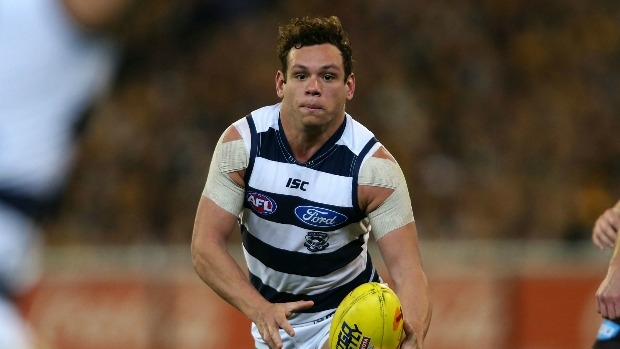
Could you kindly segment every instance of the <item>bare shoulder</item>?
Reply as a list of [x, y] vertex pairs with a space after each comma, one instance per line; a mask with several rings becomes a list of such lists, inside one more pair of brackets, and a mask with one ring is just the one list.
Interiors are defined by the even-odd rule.
[[360, 185], [364, 185], [387, 188], [394, 188], [398, 185], [397, 180], [401, 171], [401, 170], [396, 160], [392, 155], [385, 147], [382, 146], [374, 152], [371, 157], [367, 158], [361, 167], [358, 180]]
[[385, 147], [381, 146], [362, 166], [358, 180], [359, 181], [358, 192], [358, 198], [360, 207], [366, 214], [373, 211], [394, 191], [384, 177], [386, 175], [390, 177], [386, 170], [390, 170], [391, 166], [385, 166], [385, 164], [396, 163], [394, 157], [389, 153]]
[[364, 212], [368, 213], [373, 211], [380, 205], [398, 188], [405, 188], [403, 173], [394, 156], [382, 145], [363, 164], [358, 177], [358, 195], [360, 207]]
[[395, 158], [392, 155], [384, 146], [380, 146], [378, 150], [373, 153], [372, 157], [377, 158], [385, 159], [390, 160], [394, 162], [396, 162]]
[[237, 129], [237, 128], [231, 125], [225, 130], [223, 135], [222, 142], [224, 143], [232, 141], [240, 140], [243, 138]]
[[245, 183], [244, 178], [247, 166], [248, 159], [248, 155], [243, 144], [241, 135], [237, 128], [231, 125], [224, 132], [221, 139], [224, 154], [221, 155], [226, 159], [227, 164], [233, 168], [230, 171], [226, 171], [233, 181], [239, 186], [244, 187]]

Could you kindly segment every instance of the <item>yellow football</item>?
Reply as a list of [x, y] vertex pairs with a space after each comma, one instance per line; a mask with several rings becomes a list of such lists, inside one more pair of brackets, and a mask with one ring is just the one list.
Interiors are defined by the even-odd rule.
[[403, 331], [403, 317], [400, 300], [394, 292], [385, 284], [370, 282], [358, 286], [345, 297], [336, 310], [330, 327], [329, 340], [329, 349], [398, 349]]

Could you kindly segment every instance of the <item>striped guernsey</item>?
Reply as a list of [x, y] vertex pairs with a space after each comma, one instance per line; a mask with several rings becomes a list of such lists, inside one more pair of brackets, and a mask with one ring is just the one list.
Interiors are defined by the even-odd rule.
[[370, 131], [347, 114], [341, 127], [309, 161], [302, 163], [296, 161], [282, 130], [279, 118], [280, 103], [259, 109], [233, 124], [242, 136], [249, 155], [248, 167], [246, 171], [244, 209], [240, 217], [243, 246], [252, 284], [268, 300], [276, 303], [310, 299], [315, 303], [312, 308], [293, 315], [289, 320], [292, 325], [320, 321], [330, 316], [343, 298], [358, 285], [379, 279], [367, 250], [368, 230], [366, 215], [360, 210], [357, 198], [357, 180], [362, 163], [381, 146]]

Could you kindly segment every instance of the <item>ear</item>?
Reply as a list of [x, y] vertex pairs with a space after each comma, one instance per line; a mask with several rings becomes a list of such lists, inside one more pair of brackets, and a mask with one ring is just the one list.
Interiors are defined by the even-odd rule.
[[279, 69], [276, 74], [275, 80], [276, 90], [277, 95], [279, 98], [283, 98], [284, 91], [283, 90], [286, 83], [285, 75]]
[[345, 83], [347, 90], [347, 94], [346, 98], [347, 100], [351, 100], [353, 98], [355, 90], [355, 76], [352, 72], [347, 79]]

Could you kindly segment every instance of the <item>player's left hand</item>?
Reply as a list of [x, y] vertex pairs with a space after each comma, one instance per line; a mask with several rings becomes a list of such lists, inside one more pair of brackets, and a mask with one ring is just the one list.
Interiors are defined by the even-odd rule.
[[413, 327], [409, 321], [405, 317], [403, 324], [403, 328], [405, 336], [400, 346], [400, 349], [422, 349], [422, 344], [418, 343], [418, 339], [414, 332]]
[[261, 336], [270, 349], [283, 349], [283, 344], [279, 331], [281, 328], [290, 336], [294, 336], [294, 330], [288, 321], [288, 318], [298, 311], [310, 308], [314, 305], [314, 301], [295, 301], [297, 302], [279, 303], [269, 303], [265, 306], [258, 308], [250, 319], [256, 325]]

